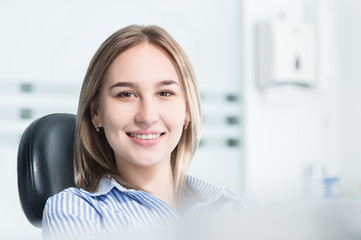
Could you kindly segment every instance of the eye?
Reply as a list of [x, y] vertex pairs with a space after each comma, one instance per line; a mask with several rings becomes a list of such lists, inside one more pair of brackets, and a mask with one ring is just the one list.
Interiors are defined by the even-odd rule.
[[158, 93], [158, 95], [164, 97], [168, 97], [174, 95], [172, 92], [166, 91], [162, 91]]
[[130, 98], [136, 96], [131, 92], [122, 92], [118, 94], [117, 93], [117, 97], [124, 98]]

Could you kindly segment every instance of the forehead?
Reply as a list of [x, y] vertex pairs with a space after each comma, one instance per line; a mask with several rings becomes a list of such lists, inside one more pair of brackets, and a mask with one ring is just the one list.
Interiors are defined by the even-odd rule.
[[180, 84], [180, 78], [176, 67], [173, 60], [171, 58], [165, 51], [159, 47], [149, 43], [143, 43], [128, 49], [116, 57], [110, 66], [107, 72], [104, 84], [112, 84], [118, 81], [137, 82], [144, 84], [152, 83], [165, 80], [173, 80]]

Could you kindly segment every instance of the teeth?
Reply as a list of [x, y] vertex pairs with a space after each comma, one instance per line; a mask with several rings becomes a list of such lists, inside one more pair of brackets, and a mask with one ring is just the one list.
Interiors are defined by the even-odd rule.
[[130, 136], [133, 137], [140, 139], [148, 140], [157, 138], [162, 134], [158, 133], [160, 134], [132, 134], [131, 132]]

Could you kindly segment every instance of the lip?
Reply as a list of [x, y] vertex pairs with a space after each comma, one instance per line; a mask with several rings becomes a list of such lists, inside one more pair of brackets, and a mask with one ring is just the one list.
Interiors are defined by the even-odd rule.
[[[150, 147], [154, 146], [160, 142], [165, 133], [163, 132], [158, 131], [150, 129], [151, 130], [140, 130], [127, 132], [127, 135], [132, 141], [133, 142], [140, 146], [145, 147]], [[131, 134], [139, 134], [141, 135], [146, 134], [144, 135], [153, 134], [160, 134], [160, 136], [156, 138], [152, 139], [141, 139], [131, 136]]]
[[127, 133], [133, 134], [161, 134], [165, 132], [163, 132], [151, 129], [147, 129], [145, 130], [140, 130], [130, 131], [126, 133], [129, 134]]

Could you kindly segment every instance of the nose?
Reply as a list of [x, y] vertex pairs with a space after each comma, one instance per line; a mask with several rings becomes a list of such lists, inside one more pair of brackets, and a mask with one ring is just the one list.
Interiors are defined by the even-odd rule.
[[159, 117], [159, 110], [155, 103], [150, 99], [144, 99], [144, 100], [140, 102], [138, 108], [137, 113], [135, 117], [135, 120], [138, 126], [142, 128], [148, 128], [152, 126], [158, 121]]

